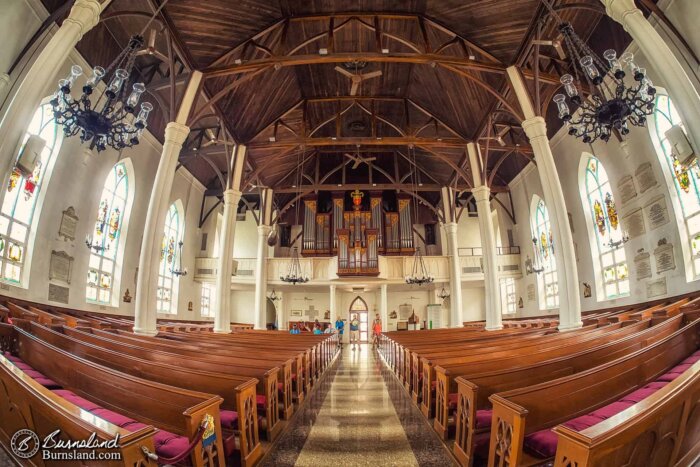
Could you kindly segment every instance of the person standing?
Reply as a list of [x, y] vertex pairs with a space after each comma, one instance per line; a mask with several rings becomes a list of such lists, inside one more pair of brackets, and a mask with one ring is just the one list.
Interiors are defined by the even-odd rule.
[[354, 350], [359, 343], [359, 327], [360, 323], [357, 317], [354, 313], [351, 317], [350, 326], [350, 341], [352, 345], [352, 350]]
[[339, 337], [338, 341], [341, 348], [343, 347], [343, 342], [344, 324], [345, 324], [343, 320], [339, 317], [338, 317], [335, 323], [335, 327], [339, 335]]
[[382, 324], [379, 313], [378, 315], [377, 313], [375, 319], [373, 322], [372, 328], [373, 334], [373, 348], [376, 348], [378, 344], [380, 335], [381, 335], [382, 331]]
[[295, 335], [300, 334], [300, 331], [296, 323], [295, 323], [290, 331], [290, 334]]

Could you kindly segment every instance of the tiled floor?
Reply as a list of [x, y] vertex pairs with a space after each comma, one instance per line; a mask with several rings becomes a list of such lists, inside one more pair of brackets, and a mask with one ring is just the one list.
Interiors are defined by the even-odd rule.
[[304, 405], [276, 445], [263, 461], [263, 466], [449, 466], [454, 464], [448, 452], [404, 391], [370, 346], [364, 345], [357, 351], [346, 348], [319, 388]]

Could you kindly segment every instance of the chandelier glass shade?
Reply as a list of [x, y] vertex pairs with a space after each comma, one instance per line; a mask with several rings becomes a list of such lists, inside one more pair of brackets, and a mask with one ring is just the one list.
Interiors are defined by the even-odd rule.
[[[614, 131], [623, 136], [629, 133], [630, 125], [645, 126], [648, 116], [653, 113], [656, 91], [648, 77], [645, 69], [637, 66], [632, 53], [627, 52], [618, 58], [615, 50], [611, 49], [606, 50], [601, 58], [577, 35], [570, 23], [564, 21], [559, 27], [567, 54], [571, 61], [572, 74], [564, 74], [560, 79], [566, 94], [559, 93], [552, 99], [556, 103], [559, 117], [568, 127], [568, 133], [589, 144], [599, 139], [607, 143]], [[579, 70], [587, 83], [590, 97], [583, 99], [576, 84], [580, 83]], [[569, 102], [578, 108], [572, 113], [566, 97]], [[625, 80], [628, 71], [634, 80]]]
[[299, 259], [298, 248], [294, 247], [292, 251], [288, 272], [286, 276], [280, 276], [281, 281], [295, 285], [299, 283], [303, 284], [309, 281], [309, 277], [303, 275]]
[[[142, 37], [138, 35], [131, 37], [128, 45], [106, 69], [99, 66], [93, 68], [92, 75], [83, 87], [81, 98], [75, 99], [70, 93], [77, 78], [82, 75], [82, 68], [77, 65], [73, 66], [68, 77], [59, 81], [58, 89], [51, 100], [55, 121], [63, 126], [64, 135], [68, 137], [78, 135], [83, 143], [89, 142], [91, 148], [96, 148], [99, 153], [109, 147], [119, 150], [137, 145], [146, 127], [148, 117], [154, 106], [149, 102], [138, 103], [146, 89], [145, 85], [139, 82], [131, 84], [131, 92], [127, 90], [133, 69], [136, 52], [143, 47], [144, 42]], [[92, 97], [98, 83], [104, 79], [106, 84], [110, 73], [111, 77], [104, 91], [96, 98]]]
[[430, 274], [423, 258], [420, 247], [417, 247], [414, 256], [414, 262], [412, 272], [412, 274], [405, 277], [405, 282], [410, 285], [420, 285], [432, 283], [435, 279]]

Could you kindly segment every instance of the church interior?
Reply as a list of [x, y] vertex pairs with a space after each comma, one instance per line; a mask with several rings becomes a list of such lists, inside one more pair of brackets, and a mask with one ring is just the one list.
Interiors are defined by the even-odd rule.
[[693, 0], [0, 0], [0, 183], [0, 465], [217, 466], [700, 466], [700, 28], [700, 2]]

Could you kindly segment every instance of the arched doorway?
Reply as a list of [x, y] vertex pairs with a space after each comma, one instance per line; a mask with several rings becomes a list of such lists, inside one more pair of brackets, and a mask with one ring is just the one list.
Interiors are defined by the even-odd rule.
[[360, 323], [360, 342], [364, 343], [368, 343], [368, 307], [365, 301], [360, 297], [356, 297], [351, 304], [349, 311], [351, 320], [353, 314], [356, 314]]
[[277, 314], [276, 307], [273, 301], [267, 298], [266, 303], [266, 324], [268, 327], [273, 326], [273, 329], [275, 329], [280, 325], [277, 321]]

